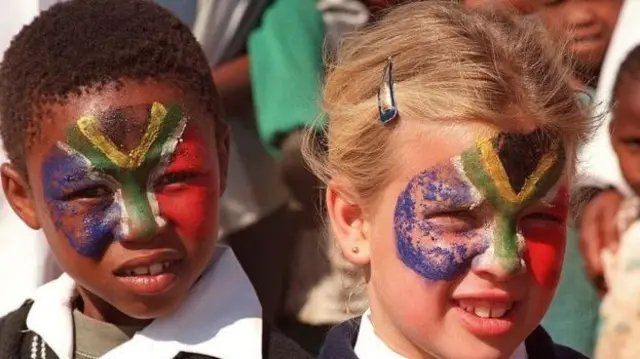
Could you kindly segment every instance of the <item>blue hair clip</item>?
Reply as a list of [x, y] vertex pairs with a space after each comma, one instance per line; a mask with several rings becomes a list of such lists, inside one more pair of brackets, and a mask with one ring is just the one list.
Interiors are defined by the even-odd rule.
[[399, 113], [396, 105], [394, 93], [393, 68], [392, 58], [389, 57], [385, 66], [381, 85], [378, 91], [378, 105], [380, 121], [385, 125], [398, 117]]

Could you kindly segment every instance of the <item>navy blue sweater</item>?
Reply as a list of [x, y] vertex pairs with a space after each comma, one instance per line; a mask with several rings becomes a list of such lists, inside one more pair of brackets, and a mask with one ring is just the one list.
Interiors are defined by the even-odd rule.
[[[358, 358], [354, 352], [354, 348], [358, 333], [360, 322], [360, 317], [356, 319], [343, 323], [330, 331], [321, 350], [318, 359], [368, 359], [366, 358]], [[572, 349], [554, 343], [546, 331], [540, 325], [525, 339], [525, 344], [528, 356], [528, 359], [587, 359], [587, 357]]]

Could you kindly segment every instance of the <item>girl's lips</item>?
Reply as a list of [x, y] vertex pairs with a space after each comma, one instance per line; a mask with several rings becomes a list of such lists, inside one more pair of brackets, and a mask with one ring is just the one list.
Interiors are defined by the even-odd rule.
[[478, 307], [471, 307], [469, 302], [462, 301], [460, 302], [454, 302], [453, 308], [463, 327], [473, 334], [479, 337], [487, 337], [504, 335], [512, 329], [515, 323], [514, 319], [519, 309], [517, 302], [494, 302], [478, 303]]

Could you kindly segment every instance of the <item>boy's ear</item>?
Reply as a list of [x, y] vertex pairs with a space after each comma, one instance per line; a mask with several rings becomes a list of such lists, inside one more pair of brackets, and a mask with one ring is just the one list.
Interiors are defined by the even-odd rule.
[[216, 127], [216, 148], [217, 152], [219, 169], [220, 191], [220, 197], [224, 194], [226, 187], [228, 171], [229, 159], [230, 133], [230, 129], [228, 124], [224, 124]]
[[370, 261], [370, 244], [368, 236], [368, 223], [365, 219], [363, 206], [357, 203], [348, 188], [344, 184], [333, 179], [328, 185], [326, 191], [326, 199], [327, 209], [332, 231], [336, 242], [346, 259], [356, 265], [362, 266], [367, 265]]
[[35, 204], [28, 182], [13, 165], [6, 163], [0, 167], [0, 173], [2, 180], [2, 187], [9, 203], [16, 214], [31, 228], [36, 230], [41, 228], [38, 217], [36, 213]]

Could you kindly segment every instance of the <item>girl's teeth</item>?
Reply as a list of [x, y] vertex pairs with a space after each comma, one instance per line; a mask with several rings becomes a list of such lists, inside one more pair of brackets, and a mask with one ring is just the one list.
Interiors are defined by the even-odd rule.
[[476, 315], [482, 318], [487, 318], [491, 317], [491, 311], [489, 308], [481, 307], [476, 307], [474, 311]]
[[492, 309], [491, 312], [491, 317], [494, 318], [500, 318], [504, 316], [507, 310], [506, 308], [502, 308], [500, 309]]
[[485, 307], [481, 307], [461, 306], [462, 309], [469, 313], [474, 314], [479, 317], [484, 318], [500, 318], [504, 316], [511, 307], [511, 304], [507, 307], [495, 308]]

